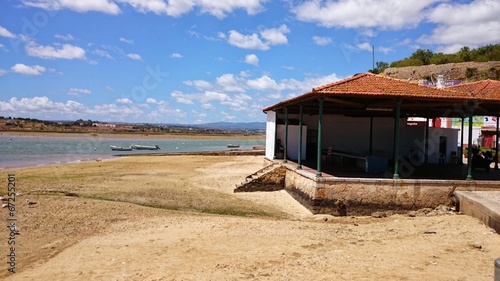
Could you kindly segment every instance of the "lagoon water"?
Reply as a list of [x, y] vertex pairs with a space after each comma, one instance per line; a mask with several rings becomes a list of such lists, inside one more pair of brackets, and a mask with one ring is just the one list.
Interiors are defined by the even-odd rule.
[[[240, 145], [240, 149], [250, 149], [254, 146], [263, 146], [266, 140], [236, 140], [238, 139], [224, 140], [158, 139], [124, 138], [107, 138], [97, 137], [77, 138], [34, 136], [16, 136], [0, 135], [0, 169], [8, 169], [62, 163], [67, 163], [93, 160], [101, 158], [106, 159], [115, 157], [118, 155], [139, 154], [214, 151], [229, 150], [226, 145], [230, 143]], [[153, 151], [145, 150], [123, 151], [111, 151], [110, 145], [127, 147], [133, 144], [148, 145], [158, 145], [163, 149]]]

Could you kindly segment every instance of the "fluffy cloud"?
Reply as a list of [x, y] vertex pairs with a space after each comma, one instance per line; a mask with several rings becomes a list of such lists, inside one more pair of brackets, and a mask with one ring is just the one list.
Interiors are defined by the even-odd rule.
[[60, 39], [66, 41], [73, 41], [74, 39], [74, 37], [70, 34], [64, 35], [56, 34], [54, 37], [58, 39]]
[[142, 60], [141, 56], [138, 54], [131, 53], [127, 54], [127, 56], [128, 57], [134, 60]]
[[0, 27], [0, 36], [10, 38], [15, 38], [15, 35], [13, 34], [5, 28], [1, 26]]
[[329, 37], [313, 36], [312, 38], [315, 44], [320, 46], [324, 46], [328, 45], [332, 43], [332, 39]]
[[85, 95], [91, 94], [91, 91], [87, 89], [77, 88], [70, 88], [68, 91], [68, 95], [77, 97], [81, 97]]
[[232, 74], [225, 74], [221, 76], [216, 78], [216, 83], [221, 86], [223, 91], [228, 92], [245, 92], [245, 90], [243, 86], [242, 88], [243, 83], [241, 83], [241, 80], [237, 78], [238, 77]]
[[274, 80], [268, 76], [263, 76], [254, 80], [248, 80], [246, 84], [251, 88], [256, 90], [263, 91], [280, 91], [284, 89], [284, 86], [279, 84]]
[[24, 64], [15, 64], [15, 65], [11, 67], [11, 70], [16, 73], [23, 74], [23, 75], [36, 76], [40, 75], [47, 70], [46, 69], [46, 68], [42, 66], [38, 65], [29, 66]]
[[119, 98], [121, 99], [117, 99], [116, 102], [116, 103], [121, 104], [133, 104], [133, 103], [130, 99], [126, 98]]
[[183, 56], [181, 54], [177, 53], [173, 53], [169, 56], [172, 58], [182, 58]]
[[118, 40], [121, 42], [123, 42], [129, 44], [134, 44], [134, 40], [130, 39], [127, 39], [122, 37]]
[[296, 14], [297, 19], [306, 22], [314, 22], [321, 26], [330, 27], [359, 28], [366, 28], [399, 29], [410, 27], [414, 27], [424, 19], [424, 11], [432, 4], [440, 0], [403, 1], [397, 0], [386, 0], [374, 1], [370, 0], [348, 1], [344, 0], [336, 1], [310, 0], [292, 8], [292, 12]]
[[47, 10], [54, 10], [69, 9], [74, 11], [83, 13], [84, 12], [94, 11], [106, 13], [115, 15], [120, 13], [120, 9], [118, 5], [114, 1], [106, 0], [77, 1], [57, 0], [22, 0], [22, 3], [27, 6], [39, 8]]
[[134, 10], [144, 13], [151, 12], [157, 14], [165, 14], [174, 17], [179, 17], [190, 12], [197, 7], [202, 13], [206, 13], [214, 16], [218, 18], [223, 18], [235, 10], [240, 9], [244, 10], [250, 15], [260, 12], [264, 9], [262, 5], [266, 0], [220, 0], [216, 1], [204, 0], [178, 0], [174, 1], [154, 0], [100, 0], [78, 1], [56, 0], [22, 0], [22, 3], [27, 6], [40, 8], [47, 10], [55, 10], [68, 9], [79, 12], [84, 12], [95, 11], [115, 15], [121, 13], [121, 7], [116, 3], [130, 5]]
[[174, 98], [175, 101], [182, 104], [194, 104], [193, 100], [197, 98], [196, 97], [192, 95], [182, 93], [181, 91], [173, 91], [175, 92], [171, 93], [171, 97]]
[[37, 57], [45, 59], [70, 59], [68, 60], [77, 59], [85, 59], [85, 50], [77, 46], [69, 44], [58, 45], [59, 49], [51, 46], [43, 46], [39, 45], [33, 41], [29, 41], [25, 47], [26, 51], [29, 56]]
[[437, 51], [448, 53], [456, 52], [463, 46], [475, 47], [487, 44], [497, 44], [500, 40], [500, 23], [500, 2], [493, 0], [477, 0], [470, 3], [463, 4], [457, 3], [445, 3], [439, 5], [429, 13], [428, 18], [429, 21], [438, 25], [431, 34], [427, 34], [420, 37], [417, 42], [424, 44], [431, 44], [440, 46]]
[[247, 64], [251, 64], [252, 65], [257, 66], [259, 65], [259, 61], [258, 57], [254, 54], [250, 54], [245, 56], [245, 61]]
[[229, 44], [241, 48], [246, 49], [269, 50], [271, 46], [276, 45], [281, 45], [289, 43], [285, 34], [291, 32], [286, 25], [282, 25], [278, 28], [266, 29], [262, 30], [259, 34], [255, 33], [249, 35], [245, 35], [238, 32], [234, 30], [229, 31], [229, 34], [227, 38]]

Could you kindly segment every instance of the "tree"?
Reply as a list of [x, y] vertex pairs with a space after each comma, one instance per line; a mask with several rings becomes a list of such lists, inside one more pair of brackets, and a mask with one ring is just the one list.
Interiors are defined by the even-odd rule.
[[471, 61], [471, 55], [469, 47], [465, 46], [463, 47], [462, 47], [458, 53], [458, 55], [463, 62], [466, 62]]
[[419, 49], [413, 53], [410, 57], [410, 59], [414, 59], [421, 60], [423, 64], [424, 65], [428, 65], [433, 55], [433, 52], [428, 49], [427, 50]]
[[382, 73], [385, 69], [389, 67], [389, 64], [387, 62], [379, 61], [380, 62], [376, 62], [376, 67], [373, 69], [369, 71], [372, 73], [377, 74]]

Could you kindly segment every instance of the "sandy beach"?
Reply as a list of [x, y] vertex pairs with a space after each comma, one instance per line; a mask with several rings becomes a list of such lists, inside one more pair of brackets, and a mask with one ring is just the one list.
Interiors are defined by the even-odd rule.
[[[416, 217], [394, 215], [383, 218], [314, 216], [285, 192], [233, 193], [234, 185], [264, 166], [264, 156], [167, 155], [124, 157], [120, 159], [0, 171], [0, 176], [4, 179], [0, 194], [6, 196], [8, 174], [14, 174], [17, 192], [15, 212], [19, 234], [15, 236], [16, 273], [11, 274], [5, 261], [8, 254], [8, 228], [0, 227], [0, 254], [4, 257], [0, 269], [0, 278], [6, 280], [480, 280], [493, 280], [494, 260], [500, 256], [500, 236], [475, 218], [444, 211], [420, 211]], [[8, 210], [3, 207], [1, 216], [7, 225]], [[24, 203], [26, 199], [36, 202], [32, 207]]]

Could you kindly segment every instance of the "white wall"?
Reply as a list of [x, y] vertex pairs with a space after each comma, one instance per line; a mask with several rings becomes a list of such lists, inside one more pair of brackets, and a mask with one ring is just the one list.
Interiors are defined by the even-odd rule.
[[[334, 150], [367, 156], [369, 152], [370, 118], [354, 118], [337, 115], [324, 115], [322, 122], [322, 150], [330, 147]], [[372, 151], [374, 156], [384, 156], [390, 159], [393, 155], [394, 129], [394, 118], [388, 117], [384, 118], [373, 118], [373, 128]], [[423, 146], [425, 135], [425, 127], [407, 126], [403, 117], [400, 122], [400, 155], [407, 158], [411, 155], [423, 162], [424, 156], [424, 150]], [[446, 160], [449, 161], [450, 151], [457, 151], [458, 137], [459, 133], [457, 129], [445, 128], [429, 128], [429, 163], [439, 163], [439, 136], [447, 136], [447, 145]], [[284, 125], [278, 125], [278, 132], [275, 131], [276, 118], [276, 113], [272, 112], [273, 116], [271, 125], [268, 111], [268, 128], [266, 142], [266, 157], [272, 159], [274, 155], [275, 143], [275, 132], [284, 144]], [[289, 131], [287, 152], [290, 159], [296, 160], [298, 151], [298, 125], [289, 125]], [[318, 124], [317, 115], [303, 115], [303, 152], [302, 159], [306, 159], [307, 129], [317, 130]], [[288, 115], [290, 119], [298, 119], [299, 116]]]
[[[288, 159], [296, 161], [298, 160], [298, 154], [299, 132], [299, 125], [288, 125], [287, 153]], [[306, 154], [307, 132], [307, 126], [302, 126], [302, 155], [301, 160], [306, 160]], [[280, 139], [282, 144], [285, 145], [285, 125], [277, 125], [277, 138]]]
[[266, 134], [266, 144], [265, 157], [270, 160], [274, 159], [275, 146], [276, 140], [275, 142], [276, 126], [276, 112], [272, 111], [268, 111], [267, 113]]

